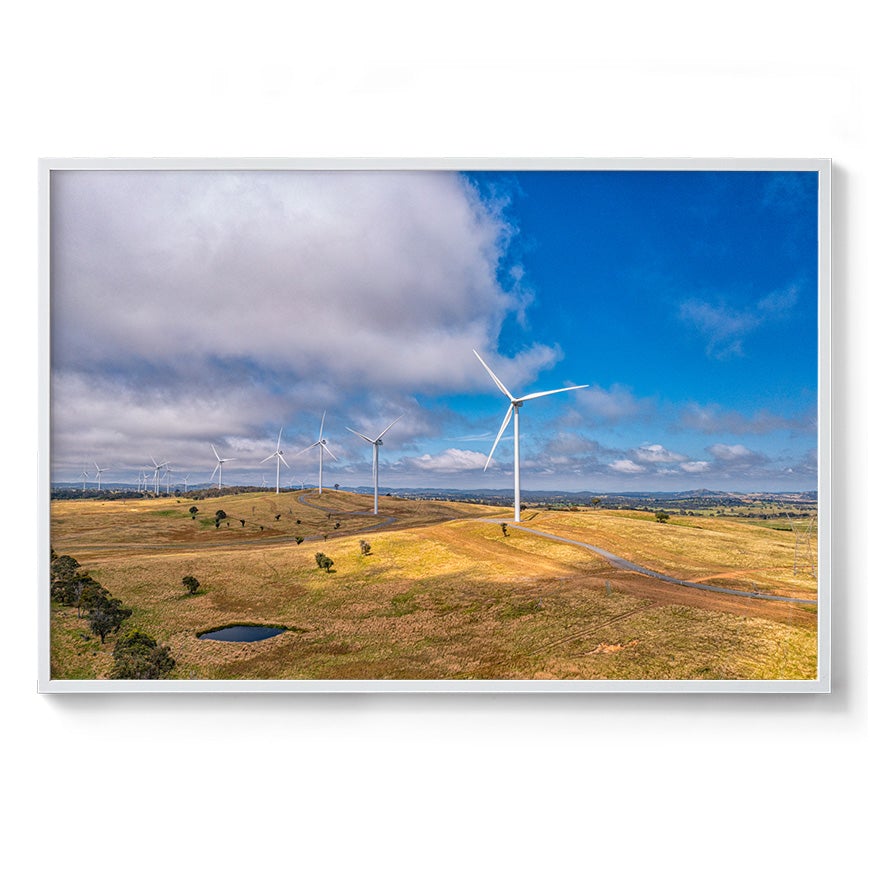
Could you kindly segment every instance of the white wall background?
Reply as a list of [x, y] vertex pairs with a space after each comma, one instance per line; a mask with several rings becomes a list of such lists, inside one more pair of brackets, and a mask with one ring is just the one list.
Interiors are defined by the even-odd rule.
[[[328, 3], [222, 2], [79, 3], [15, 4], [4, 11], [2, 46], [2, 267], [4, 407], [3, 445], [4, 627], [2, 642], [4, 756], [0, 814], [10, 866], [226, 867], [268, 861], [270, 866], [484, 867], [499, 866], [843, 867], [866, 861], [868, 746], [866, 500], [867, 487], [868, 71], [865, 32], [851, 2], [616, 2], [588, 8], [555, 2]], [[36, 695], [36, 181], [38, 156], [455, 156], [832, 157], [835, 163], [834, 265], [834, 691], [830, 696], [324, 697], [48, 697]]]

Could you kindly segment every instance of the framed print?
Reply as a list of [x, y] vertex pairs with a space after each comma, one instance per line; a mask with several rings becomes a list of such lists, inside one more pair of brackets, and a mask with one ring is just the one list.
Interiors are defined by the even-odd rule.
[[41, 166], [40, 692], [504, 692], [827, 692], [830, 687], [830, 160], [820, 159], [712, 160], [284, 161], [43, 160]]

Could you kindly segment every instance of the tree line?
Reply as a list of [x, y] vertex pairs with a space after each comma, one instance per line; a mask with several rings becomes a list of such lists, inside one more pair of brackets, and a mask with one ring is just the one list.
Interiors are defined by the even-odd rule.
[[[73, 556], [59, 555], [52, 549], [50, 567], [51, 599], [62, 606], [76, 608], [78, 617], [86, 619], [92, 632], [99, 637], [102, 645], [110, 634], [118, 635], [123, 623], [131, 616], [133, 611], [116, 598], [87, 572]], [[110, 679], [158, 679], [169, 673], [176, 665], [168, 645], [161, 644], [144, 632], [132, 628], [118, 637], [113, 652], [113, 664], [109, 675]]]

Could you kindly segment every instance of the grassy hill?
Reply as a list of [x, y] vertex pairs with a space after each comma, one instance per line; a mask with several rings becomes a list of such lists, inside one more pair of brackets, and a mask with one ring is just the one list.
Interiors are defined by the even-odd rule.
[[[816, 616], [814, 607], [743, 599], [669, 585], [612, 566], [602, 557], [578, 547], [479, 520], [507, 517], [504, 508], [381, 497], [379, 518], [371, 515], [371, 497], [345, 492], [252, 493], [172, 501], [53, 502], [52, 547], [74, 557], [104, 586], [135, 610], [129, 624], [170, 645], [177, 663], [174, 679], [807, 679], [816, 676]], [[527, 526], [600, 546], [625, 558], [678, 577], [807, 598], [815, 596], [815, 581], [808, 569], [794, 573], [794, 535], [719, 517], [693, 517], [661, 524], [644, 512], [592, 510], [569, 513], [542, 511], [527, 519]], [[54, 678], [103, 678], [110, 666], [112, 643], [100, 644], [70, 607], [52, 610], [52, 674]], [[233, 623], [280, 624], [289, 631], [257, 644], [198, 640], [198, 633]], [[188, 573], [200, 579], [201, 591], [190, 597], [180, 583]], [[315, 565], [315, 552], [325, 552], [335, 563], [329, 574]], [[217, 509], [228, 515], [218, 528], [213, 520]], [[361, 553], [360, 538], [371, 543], [371, 555]]]

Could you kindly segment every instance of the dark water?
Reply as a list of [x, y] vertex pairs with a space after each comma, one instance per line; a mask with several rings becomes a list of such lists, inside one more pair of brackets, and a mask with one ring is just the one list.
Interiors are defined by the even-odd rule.
[[253, 642], [265, 640], [283, 633], [286, 629], [280, 627], [264, 626], [234, 625], [214, 631], [201, 634], [198, 638], [203, 639], [233, 642]]

